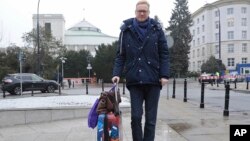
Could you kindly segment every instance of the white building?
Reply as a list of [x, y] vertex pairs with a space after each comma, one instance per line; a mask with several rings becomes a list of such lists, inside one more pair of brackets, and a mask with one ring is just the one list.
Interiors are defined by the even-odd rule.
[[[189, 58], [189, 71], [194, 71], [199, 72], [202, 64], [212, 55], [219, 60], [219, 37], [221, 37], [221, 59], [224, 64], [228, 70], [235, 70], [236, 64], [241, 63], [250, 63], [250, 0], [219, 0], [213, 3], [205, 5], [196, 11], [192, 15], [193, 25], [190, 29], [193, 39], [191, 43]], [[221, 26], [221, 34], [219, 34], [219, 21]]]
[[85, 20], [83, 20], [81, 21], [72, 27], [68, 29], [65, 33], [65, 45], [68, 50], [73, 50], [77, 51], [82, 50], [88, 50], [94, 57], [95, 55], [95, 50], [98, 50], [98, 46], [102, 44], [106, 44], [104, 45], [111, 44], [119, 39], [118, 38], [107, 35], [103, 33], [102, 33], [100, 29], [94, 26]]
[[[45, 27], [45, 30], [52, 33], [53, 36], [58, 40], [62, 41], [63, 45], [64, 43], [64, 38], [65, 26], [65, 22], [64, 18], [62, 14], [39, 14], [39, 26], [44, 27]], [[36, 29], [37, 27], [37, 14], [33, 14], [33, 28]]]
[[[44, 27], [46, 31], [47, 30], [52, 33], [52, 34], [57, 40], [61, 40], [63, 45], [65, 45], [68, 50], [72, 50], [76, 51], [83, 50], [88, 50], [94, 57], [95, 55], [95, 50], [99, 48], [97, 47], [102, 44], [112, 44], [113, 42], [118, 40], [118, 38], [107, 35], [103, 33], [102, 33], [100, 29], [94, 26], [85, 20], [83, 20], [78, 23], [72, 27], [65, 31], [65, 22], [64, 18], [62, 14], [39, 14], [39, 26]], [[33, 28], [37, 29], [37, 14], [33, 14]]]

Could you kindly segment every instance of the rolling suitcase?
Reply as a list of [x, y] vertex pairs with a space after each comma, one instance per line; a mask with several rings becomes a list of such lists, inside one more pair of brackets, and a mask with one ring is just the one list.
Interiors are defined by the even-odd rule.
[[[104, 112], [101, 112], [99, 111], [97, 126], [97, 141], [122, 141], [122, 123], [121, 112], [119, 109], [119, 103], [120, 101], [118, 99], [118, 84], [115, 84], [113, 88], [109, 91], [110, 93], [113, 89], [114, 90], [115, 98], [114, 97], [115, 101], [113, 104], [117, 104], [116, 105], [114, 109], [116, 110], [104, 110]], [[112, 101], [112, 100], [113, 99], [109, 100]], [[109, 107], [111, 106], [106, 106]], [[118, 113], [117, 111], [118, 109]]]

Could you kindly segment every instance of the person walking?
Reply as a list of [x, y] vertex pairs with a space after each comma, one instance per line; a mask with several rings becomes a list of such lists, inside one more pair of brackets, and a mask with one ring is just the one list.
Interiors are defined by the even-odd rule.
[[[141, 0], [137, 2], [135, 12], [135, 18], [131, 18], [123, 21], [125, 23], [121, 26], [121, 30], [119, 38], [119, 44], [114, 62], [112, 82], [114, 83], [118, 83], [123, 72], [125, 74], [126, 82], [126, 86], [130, 92], [131, 108], [131, 124], [133, 141], [154, 141], [155, 135], [155, 130], [157, 117], [158, 103], [162, 86], [168, 82], [169, 76], [169, 53], [166, 38], [161, 26], [160, 23], [149, 17], [150, 10], [150, 5], [146, 0]], [[144, 132], [143, 134], [142, 126], [143, 104], [145, 101], [145, 119]]]

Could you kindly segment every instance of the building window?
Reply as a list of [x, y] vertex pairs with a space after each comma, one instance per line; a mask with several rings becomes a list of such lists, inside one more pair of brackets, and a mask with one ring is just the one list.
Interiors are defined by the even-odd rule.
[[193, 30], [193, 36], [195, 36], [195, 30]]
[[195, 50], [193, 50], [193, 58], [195, 58]]
[[205, 48], [203, 46], [202, 51], [202, 56], [205, 56]]
[[245, 53], [247, 52], [247, 43], [243, 43], [242, 46], [242, 52]]
[[247, 18], [242, 18], [241, 26], [242, 25], [243, 26], [247, 26]]
[[205, 43], [205, 36], [202, 36], [202, 43]]
[[233, 27], [234, 25], [234, 20], [235, 19], [231, 18], [227, 20], [227, 23], [228, 27]]
[[201, 61], [198, 61], [198, 70], [200, 70], [201, 66]]
[[247, 31], [242, 31], [242, 39], [247, 39]]
[[227, 15], [232, 15], [234, 11], [233, 10], [235, 9], [231, 8], [227, 8]]
[[247, 59], [248, 58], [242, 58], [242, 64], [246, 64], [248, 62]]
[[219, 39], [219, 33], [215, 33], [215, 41], [218, 41]]
[[228, 44], [228, 53], [234, 53], [234, 44]]
[[215, 24], [215, 28], [218, 29], [219, 29], [219, 21], [216, 21]]
[[206, 31], [205, 30], [205, 25], [202, 25], [202, 32]]
[[241, 9], [241, 13], [244, 14], [248, 13], [247, 12], [247, 8], [246, 7], [242, 7]]
[[197, 24], [199, 24], [199, 17], [197, 20]]
[[219, 45], [215, 45], [215, 54], [218, 54], [219, 52]]
[[197, 49], [197, 57], [201, 56], [200, 55], [200, 49]]
[[193, 47], [195, 47], [195, 40], [193, 40]]
[[45, 33], [47, 34], [51, 34], [51, 23], [45, 23]]
[[200, 33], [199, 28], [198, 26], [197, 28], [197, 34], [199, 34]]
[[193, 70], [195, 70], [195, 62], [193, 62]]
[[234, 39], [234, 32], [232, 31], [228, 31], [228, 39]]
[[232, 58], [228, 58], [228, 66], [234, 66], [234, 60], [236, 59]]
[[205, 18], [203, 14], [202, 16], [202, 20], [203, 22]]
[[215, 12], [215, 17], [219, 17], [219, 11], [217, 9]]
[[200, 45], [200, 39], [198, 37], [197, 41], [198, 43], [196, 44]]

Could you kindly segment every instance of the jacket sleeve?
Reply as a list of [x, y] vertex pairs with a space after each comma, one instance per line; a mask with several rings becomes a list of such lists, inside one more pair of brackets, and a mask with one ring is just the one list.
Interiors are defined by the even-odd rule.
[[160, 78], [167, 78], [168, 80], [169, 76], [169, 54], [167, 42], [165, 35], [163, 31], [164, 30], [160, 30], [159, 45], [158, 52], [159, 50], [159, 55], [160, 71]]
[[122, 75], [123, 67], [124, 69], [125, 59], [125, 50], [123, 46], [124, 42], [123, 44], [123, 32], [121, 32], [120, 35], [117, 48], [116, 51], [116, 57], [114, 63], [113, 70], [113, 74], [111, 75], [116, 76], [120, 76]]

